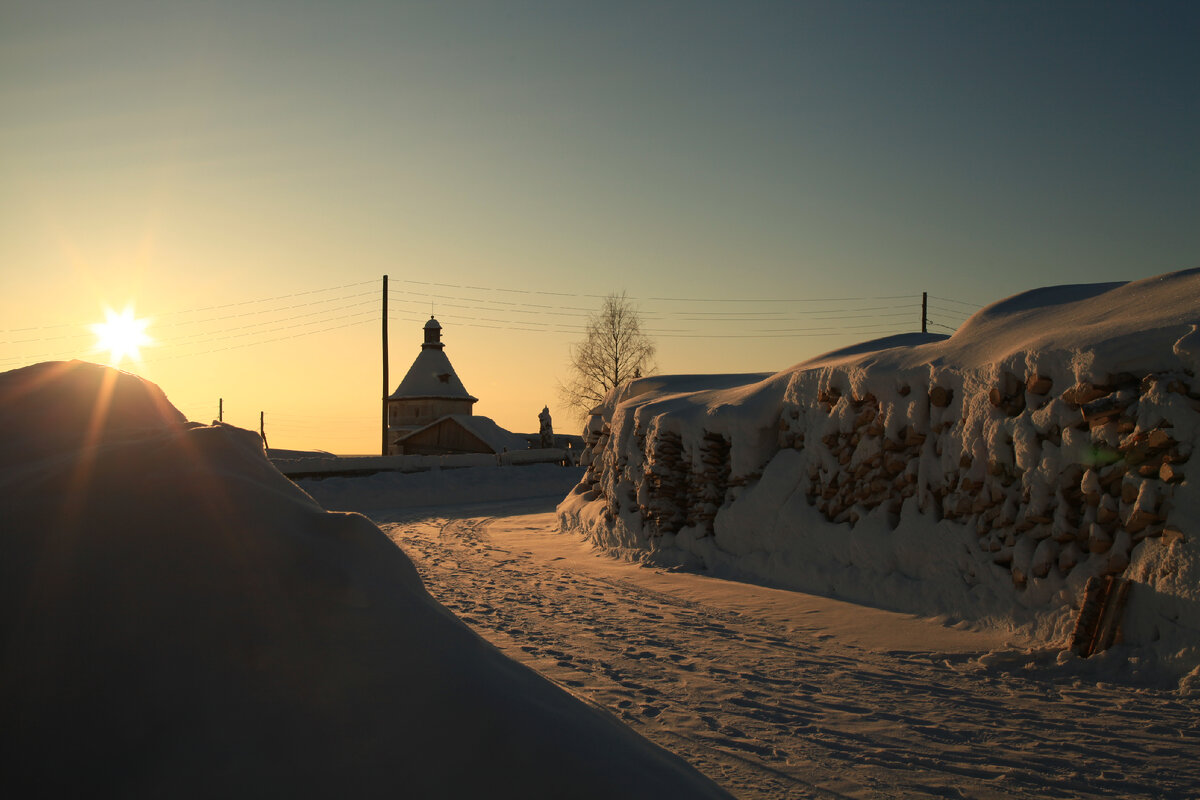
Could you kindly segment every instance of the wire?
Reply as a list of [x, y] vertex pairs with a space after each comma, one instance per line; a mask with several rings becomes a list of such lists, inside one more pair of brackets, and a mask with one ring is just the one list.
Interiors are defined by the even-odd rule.
[[146, 363], [159, 363], [163, 361], [174, 360], [181, 358], [198, 356], [261, 345], [308, 336], [375, 322], [375, 320], [360, 320], [358, 321], [328, 327], [317, 330], [282, 336], [264, 340], [251, 342], [245, 342], [225, 347], [190, 353], [166, 355], [155, 358], [146, 358], [142, 360]]
[[947, 314], [960, 317], [964, 319], [968, 318], [974, 314], [968, 313], [953, 309], [949, 309], [931, 304], [929, 304], [928, 308], [937, 310]]
[[[813, 318], [819, 320], [829, 320], [908, 316], [911, 312], [871, 313], [895, 309], [895, 305], [857, 306], [843, 308], [810, 309], [786, 311], [754, 312], [737, 311], [725, 312], [699, 312], [692, 310], [675, 311], [671, 310], [651, 310], [640, 315], [643, 321], [653, 321], [673, 318], [683, 321], [720, 323], [733, 322], [753, 322], [762, 321], [760, 317], [769, 316], [775, 318], [769, 321], [786, 321], [790, 315], [826, 315]], [[457, 315], [441, 312], [443, 319], [465, 320], [512, 325], [515, 320], [481, 316], [488, 313], [548, 316], [566, 316], [577, 319], [579, 315], [568, 312], [545, 310], [553, 307], [542, 304], [521, 304], [452, 295], [442, 299], [468, 301], [442, 303], [441, 307], [478, 312], [473, 315]], [[519, 325], [547, 326], [553, 324], [522, 320]], [[408, 306], [421, 305], [420, 301], [399, 299], [398, 303]], [[513, 308], [495, 308], [499, 303]], [[646, 328], [647, 333], [664, 329]]]
[[[764, 334], [660, 334], [661, 338], [689, 338], [712, 339], [767, 339], [830, 336], [847, 333], [843, 331], [831, 331], [823, 333]], [[876, 336], [880, 336], [912, 332], [908, 329], [893, 329], [874, 332]]]
[[164, 316], [175, 314], [190, 313], [236, 307], [256, 303], [269, 302], [325, 292], [338, 290], [371, 284], [376, 282], [372, 280], [299, 292], [218, 305], [165, 312], [158, 316]]
[[975, 303], [971, 303], [955, 299], [931, 295], [927, 295], [931, 299], [935, 299], [963, 305], [977, 310], [983, 307], [983, 304]]
[[[257, 315], [286, 311], [321, 304], [333, 303], [345, 300], [354, 299], [375, 294], [371, 292], [360, 293], [322, 300], [296, 304], [270, 309], [246, 312], [216, 317], [212, 317], [196, 320], [187, 320], [171, 323], [172, 327], [200, 324], [208, 322], [242, 318]], [[359, 306], [377, 301], [363, 301], [352, 305]]]
[[[360, 308], [367, 304], [374, 305], [369, 301], [350, 304], [333, 309], [325, 309], [278, 319], [274, 319], [231, 328], [225, 328], [221, 333], [230, 332], [223, 336], [215, 336], [202, 332], [184, 335], [180, 337], [159, 340], [165, 344], [172, 344], [185, 343], [189, 339], [195, 339], [205, 337], [210, 341], [224, 339], [234, 335], [244, 335], [238, 332], [269, 325], [275, 325], [285, 322], [322, 315], [328, 315], [356, 308]], [[273, 329], [278, 330], [302, 326], [306, 324], [320, 324], [333, 318], [329, 317], [305, 323]], [[373, 311], [355, 313], [348, 316], [359, 316], [376, 313]], [[262, 333], [272, 331], [258, 331]]]
[[[343, 292], [376, 283], [372, 280], [161, 313], [152, 317], [166, 332], [155, 336], [155, 346], [184, 349], [170, 354], [152, 352], [145, 361], [153, 363], [253, 347], [371, 323], [380, 297], [375, 290]], [[697, 303], [785, 304], [792, 307], [776, 309], [651, 308], [640, 315], [646, 335], [670, 338], [782, 338], [875, 332], [894, 327], [914, 312], [895, 309], [916, 303], [880, 304], [871, 300], [916, 300], [918, 294], [800, 299], [648, 297], [640, 299], [653, 303]], [[594, 313], [593, 308], [532, 301], [542, 298], [601, 298], [605, 295], [470, 285], [399, 279], [412, 286], [527, 296], [529, 300], [509, 300], [407, 290], [389, 286], [386, 298], [400, 307], [400, 316], [388, 315], [389, 320], [408, 321], [416, 306], [425, 305], [416, 297], [432, 297], [440, 307], [466, 313], [442, 312], [442, 316], [464, 326], [485, 329], [576, 336], [589, 330], [580, 313]], [[20, 345], [38, 342], [79, 342], [89, 334], [79, 326], [62, 324], [9, 329], [9, 333], [60, 330], [77, 326], [77, 332], [4, 341], [0, 345]], [[68, 357], [62, 352], [0, 357], [0, 365]], [[934, 306], [935, 310], [952, 316], [967, 313]], [[814, 303], [825, 307], [795, 308], [797, 304]], [[866, 324], [853, 324], [859, 320], [874, 320]], [[227, 346], [212, 346], [235, 339]], [[242, 319], [246, 324], [229, 324]]]
[[[661, 301], [668, 302], [735, 302], [758, 303], [809, 302], [857, 301], [867, 299], [916, 299], [921, 295], [898, 295], [880, 296], [876, 295], [844, 298], [698, 298], [649, 296], [645, 297], [627, 296], [631, 300]], [[554, 292], [539, 290], [515, 289], [507, 287], [485, 287], [423, 281], [400, 278], [400, 282], [419, 285], [494, 292], [506, 292], [531, 295], [544, 295], [566, 297], [582, 297], [596, 299], [606, 299], [608, 295]]]

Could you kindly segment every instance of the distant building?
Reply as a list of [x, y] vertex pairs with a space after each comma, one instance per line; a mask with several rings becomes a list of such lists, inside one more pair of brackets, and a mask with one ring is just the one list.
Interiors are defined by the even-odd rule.
[[398, 387], [388, 398], [388, 437], [390, 454], [499, 453], [509, 449], [525, 449], [525, 440], [501, 428], [488, 418], [473, 416], [473, 406], [478, 400], [468, 392], [445, 354], [439, 321], [432, 317], [424, 324], [424, 339], [419, 353]]
[[445, 354], [441, 338], [442, 326], [432, 316], [424, 325], [424, 339], [419, 353], [397, 388], [387, 399], [388, 427], [388, 454], [397, 455], [408, 454], [431, 455], [473, 453], [492, 454], [545, 447], [578, 451], [583, 445], [582, 437], [553, 434], [548, 407], [539, 414], [540, 434], [516, 434], [506, 430], [489, 418], [473, 415], [473, 406], [479, 400], [468, 392]]
[[529, 449], [525, 438], [504, 429], [487, 417], [467, 415], [447, 415], [424, 427], [403, 436], [398, 443], [404, 454], [440, 454], [483, 453], [487, 454]]

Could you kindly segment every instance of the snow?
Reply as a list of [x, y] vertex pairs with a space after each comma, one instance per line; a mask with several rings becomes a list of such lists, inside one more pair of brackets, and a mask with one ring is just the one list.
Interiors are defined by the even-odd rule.
[[159, 796], [708, 797], [726, 796], [683, 762], [646, 742], [623, 725], [500, 654], [430, 598], [408, 558], [362, 515], [328, 512], [270, 465], [254, 432], [186, 422], [156, 387], [130, 374], [79, 362], [56, 362], [0, 373], [0, 481], [4, 540], [0, 571], [0, 715], [4, 720], [0, 758], [0, 786], [6, 796]]
[[273, 448], [268, 448], [267, 453], [269, 458], [273, 460], [285, 461], [312, 458], [335, 458], [334, 454], [326, 451], [312, 450], [296, 450]]
[[[1194, 741], [1199, 721], [1194, 703], [1174, 690], [1143, 685], [1112, 652], [1083, 661], [994, 629], [978, 630], [823, 597], [606, 558], [578, 537], [560, 533], [549, 502], [532, 486], [498, 503], [376, 510], [371, 516], [413, 560], [433, 595], [494, 645], [576, 694], [609, 710], [646, 737], [677, 753], [743, 800], [803, 797], [1155, 798], [1196, 796], [1200, 783]], [[461, 501], [471, 498], [470, 480], [461, 480]], [[447, 491], [460, 473], [445, 475]]]
[[[558, 508], [560, 524], [610, 552], [652, 563], [704, 569], [710, 574], [813, 592], [889, 609], [956, 620], [978, 628], [1022, 632], [1050, 645], [1064, 647], [1088, 577], [1116, 573], [1135, 581], [1119, 649], [1145, 678], [1200, 683], [1200, 527], [1196, 482], [1139, 471], [1132, 453], [1157, 452], [1167, 468], [1185, 470], [1200, 433], [1200, 383], [1196, 383], [1200, 269], [1129, 283], [1054, 287], [1027, 292], [983, 308], [950, 337], [917, 334], [865, 343], [805, 361], [771, 376], [656, 377], [633, 382], [611, 393], [588, 422], [585, 479]], [[1112, 491], [1097, 496], [1098, 472]]]
[[[432, 344], [424, 344], [403, 379], [389, 399], [462, 399], [477, 400], [467, 392], [461, 380], [457, 375], [442, 347], [440, 340]], [[424, 325], [426, 329], [434, 328], [440, 331], [440, 326], [432, 319]]]
[[421, 399], [425, 398], [476, 399], [467, 392], [461, 380], [457, 375], [443, 350], [429, 348], [421, 350], [403, 379], [389, 399]]
[[[552, 512], [570, 469], [545, 467], [375, 476], [355, 492], [350, 478], [334, 496], [348, 507], [364, 501], [372, 519], [413, 559], [431, 593], [487, 640], [569, 691], [614, 713], [643, 736], [675, 752], [743, 800], [789, 797], [1194, 797], [1200, 782], [1192, 741], [1199, 723], [1193, 702], [1176, 688], [1148, 685], [1134, 657], [1112, 651], [1086, 660], [1068, 656], [1010, 631], [906, 614], [825, 597], [608, 558], [577, 536], [563, 535]], [[304, 482], [304, 487], [325, 504], [328, 481]], [[421, 503], [424, 489], [437, 493]]]
[[456, 469], [438, 469], [415, 473], [384, 472], [364, 477], [339, 477], [300, 480], [296, 483], [328, 510], [371, 512], [390, 509], [405, 509], [411, 511], [449, 505], [469, 507], [481, 503], [496, 503], [511, 499], [546, 498], [557, 502], [579, 482], [583, 472], [581, 468], [542, 464], [515, 467], [475, 466]]
[[[1197, 679], [1157, 684], [1146, 648], [1119, 647], [1089, 659], [1076, 658], [1006, 625], [921, 615], [743, 582], [608, 558], [578, 536], [562, 533], [553, 510], [584, 470], [549, 465], [472, 467], [288, 482], [267, 460], [255, 432], [187, 423], [154, 386], [130, 375], [72, 361], [0, 374], [0, 481], [5, 552], [0, 562], [0, 786], [6, 796], [139, 795], [171, 796], [723, 797], [682, 761], [744, 800], [783, 797], [1187, 797], [1200, 791], [1195, 752]], [[829, 579], [869, 582], [888, 570], [891, 591], [951, 594], [949, 568], [930, 557], [955, 526], [915, 516], [913, 527], [877, 535], [910, 539], [888, 555], [857, 539], [872, 529], [809, 520], [825, 549], [847, 561]], [[1155, 590], [1130, 595], [1130, 627], [1160, 626], [1163, 638], [1194, 615], [1198, 570], [1171, 547], [1134, 547], [1130, 569]], [[801, 452], [782, 447], [724, 513], [746, 514], [749, 496], [788, 526], [792, 510], [816, 514], [787, 484]], [[723, 386], [705, 399], [732, 427], [743, 404], [755, 418], [768, 418], [760, 393], [779, 386], [767, 376], [717, 378]], [[659, 381], [677, 408], [704, 383]], [[1174, 486], [1179, 512], [1196, 519], [1195, 495]], [[729, 541], [768, 561], [766, 552], [734, 535]], [[779, 532], [758, 525], [753, 534], [768, 542]], [[782, 560], [783, 575], [802, 568]]]

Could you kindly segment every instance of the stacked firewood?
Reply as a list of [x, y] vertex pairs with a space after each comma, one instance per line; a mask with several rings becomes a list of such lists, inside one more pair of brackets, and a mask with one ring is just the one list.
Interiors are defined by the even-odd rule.
[[660, 429], [644, 446], [643, 475], [637, 490], [638, 508], [649, 535], [675, 533], [684, 528], [698, 528], [702, 534], [711, 535], [716, 514], [725, 503], [730, 482], [730, 442], [720, 434], [704, 431], [698, 452], [688, 452], [679, 433]]
[[687, 525], [700, 527], [708, 535], [713, 534], [715, 517], [727, 500], [731, 472], [730, 443], [726, 436], [705, 430], [698, 459], [699, 468], [690, 472], [688, 476], [690, 487]]
[[638, 509], [645, 521], [649, 523], [649, 530], [652, 535], [677, 532], [686, 522], [689, 484], [683, 454], [682, 438], [676, 433], [660, 430], [644, 451], [646, 455], [642, 479], [638, 494]]
[[[851, 423], [833, 427], [817, 441], [804, 442], [806, 408], [786, 408], [780, 422], [780, 446], [820, 448], [809, 460], [807, 498], [828, 520], [853, 526], [865, 513], [884, 505], [895, 525], [906, 500], [913, 497], [918, 511], [974, 527], [979, 546], [1010, 572], [1019, 587], [1056, 569], [1063, 575], [1090, 558], [1097, 574], [1120, 574], [1128, 567], [1132, 548], [1147, 537], [1183, 536], [1170, 517], [1173, 488], [1182, 482], [1191, 444], [1175, 439], [1173, 421], [1158, 415], [1164, 407], [1179, 415], [1200, 413], [1200, 398], [1183, 375], [1116, 376], [1105, 384], [1075, 383], [1054, 396], [1052, 379], [1034, 373], [1023, 380], [1005, 373], [988, 394], [987, 419], [972, 419], [981, 406], [963, 403], [959, 415], [945, 414], [954, 401], [954, 388], [935, 385], [928, 390], [928, 414], [913, 415], [928, 425], [892, 425], [893, 435], [886, 435], [883, 419], [894, 412], [869, 393], [853, 398], [831, 388], [818, 393], [813, 411]], [[1030, 473], [1029, 465], [1062, 453], [1079, 454], [1056, 469]], [[1013, 435], [1023, 436], [1021, 458], [1014, 457]], [[1055, 413], [1038, 414], [1056, 400], [1066, 406]], [[970, 434], [990, 424], [991, 437]]]

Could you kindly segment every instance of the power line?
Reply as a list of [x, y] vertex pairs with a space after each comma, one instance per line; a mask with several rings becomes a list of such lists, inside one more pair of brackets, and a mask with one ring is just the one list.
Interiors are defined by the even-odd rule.
[[927, 307], [941, 311], [945, 313], [960, 317], [964, 319], [968, 318], [973, 315], [974, 312], [964, 312], [957, 309], [951, 309], [931, 304]]
[[[691, 309], [683, 310], [652, 309], [641, 312], [641, 319], [650, 322], [676, 318], [680, 321], [722, 323], [771, 321], [782, 322], [798, 315], [813, 316], [814, 321], [907, 316], [909, 312], [895, 312], [896, 305], [863, 305], [859, 304], [839, 308], [795, 309], [784, 311], [750, 311], [710, 312]], [[578, 319], [579, 315], [565, 311], [556, 311], [546, 304], [516, 303], [456, 295], [439, 297], [443, 300], [466, 302], [442, 302], [440, 316], [446, 319], [474, 322], [481, 327], [496, 327], [482, 323], [492, 323], [512, 329], [519, 329], [530, 326], [548, 329], [553, 323], [490, 317], [482, 314], [519, 314], [529, 316], [565, 316]], [[693, 329], [666, 329], [649, 327], [646, 333], [685, 332], [698, 332]], [[396, 303], [410, 308], [423, 304], [416, 300], [396, 299]], [[474, 314], [446, 314], [446, 308], [477, 312]], [[389, 295], [394, 291], [398, 298], [404, 298], [412, 294], [389, 289]], [[586, 330], [581, 326], [561, 326], [580, 331]], [[496, 308], [497, 304], [512, 308]], [[591, 313], [593, 309], [577, 309]], [[441, 284], [450, 287], [458, 285]]]
[[971, 303], [964, 301], [939, 296], [929, 295], [930, 298], [963, 305], [977, 310], [983, 307], [983, 305], [978, 303]]
[[[202, 307], [179, 309], [154, 314], [154, 319], [175, 315], [222, 309], [280, 300], [356, 287], [374, 283], [374, 281], [365, 281], [268, 297]], [[0, 328], [0, 333], [6, 334], [13, 333], [22, 333], [39, 330], [52, 330], [56, 329], [84, 327], [75, 323], [57, 323], [45, 325], [16, 328]], [[349, 297], [364, 296], [364, 292]], [[17, 342], [0, 342], [0, 344], [12, 344]], [[86, 335], [81, 332], [80, 336]], [[284, 307], [290, 308], [295, 306]]]
[[270, 302], [325, 292], [336, 291], [343, 289], [367, 285], [372, 285], [376, 282], [372, 280], [316, 289], [269, 297], [203, 307], [164, 312], [158, 316], [167, 316], [173, 314], [193, 313], [242, 306], [257, 303]]
[[[666, 338], [785, 338], [792, 336], [836, 335], [840, 333], [873, 331], [882, 328], [897, 328], [897, 322], [887, 322], [861, 325], [808, 327], [804, 328], [759, 328], [730, 333], [699, 331], [695, 329], [676, 329], [646, 328], [645, 334]], [[444, 319], [453, 320], [458, 326], [538, 333], [559, 333], [577, 335], [584, 332], [584, 328], [571, 328], [551, 323], [542, 324], [538, 327], [527, 327], [538, 323], [527, 322], [518, 325], [502, 320], [454, 315], [443, 315]], [[419, 323], [416, 319], [389, 316], [389, 320]], [[908, 316], [906, 313], [892, 316]], [[501, 324], [484, 324], [488, 322], [493, 322]]]
[[[777, 339], [813, 337], [836, 335], [846, 331], [830, 331], [823, 333], [760, 334], [660, 334], [660, 338], [685, 338], [708, 339]], [[911, 333], [912, 329], [893, 329], [872, 332], [878, 336], [902, 333]]]
[[[661, 301], [668, 302], [717, 302], [776, 303], [854, 301], [869, 299], [919, 299], [920, 295], [892, 295], [884, 296], [876, 295], [841, 298], [698, 298], [649, 296], [645, 297], [629, 296], [631, 300]], [[399, 279], [404, 283], [481, 291], [506, 292], [531, 295], [542, 295], [566, 297], [581, 297], [595, 299], [604, 299], [609, 295], [601, 295], [577, 293], [551, 292], [540, 290], [516, 289], [509, 287], [485, 287], [423, 281], [408, 279]]]
[[[325, 304], [369, 296], [375, 298], [375, 292], [360, 292], [355, 294], [347, 295], [340, 297], [283, 306], [276, 308], [245, 312], [216, 317], [212, 317], [195, 320], [182, 320], [178, 322], [171, 323], [172, 327], [201, 324], [209, 322], [243, 318], [250, 316], [293, 310], [299, 308], [310, 307], [314, 305]], [[364, 305], [368, 302], [375, 303], [373, 300], [352, 304], [358, 306]]]
[[[376, 311], [359, 309], [376, 304], [376, 291], [351, 291], [336, 296], [314, 297], [372, 285], [375, 281], [364, 281], [161, 313], [151, 318], [166, 327], [166, 334], [154, 336], [156, 346], [186, 349], [172, 354], [153, 353], [145, 360], [152, 363], [252, 347], [367, 324]], [[648, 335], [670, 338], [780, 338], [873, 332], [898, 326], [898, 320], [912, 313], [896, 309], [906, 304], [878, 304], [879, 300], [917, 300], [918, 294], [799, 299], [648, 297], [640, 299], [653, 303], [732, 303], [760, 306], [756, 309], [652, 308], [642, 314]], [[439, 302], [439, 306], [467, 313], [441, 313], [462, 326], [494, 330], [579, 336], [588, 329], [580, 314], [594, 309], [543, 302], [423, 293]], [[522, 295], [530, 299], [604, 298], [600, 295], [404, 280], [412, 286]], [[87, 337], [86, 330], [76, 333], [0, 342], [4, 345], [77, 341]], [[422, 292], [388, 289], [402, 313], [410, 313]], [[63, 357], [63, 351], [32, 356], [24, 355], [0, 359], [0, 364]], [[62, 330], [70, 325], [51, 325], [8, 330], [14, 332]], [[785, 304], [791, 308], [762, 309], [762, 303]], [[823, 307], [795, 308], [798, 303], [820, 303]], [[211, 346], [233, 339], [238, 341], [225, 347]], [[934, 307], [950, 315], [966, 313]], [[848, 324], [867, 319], [879, 321], [866, 324]], [[234, 310], [234, 313], [212, 314], [208, 312]], [[245, 325], [228, 324], [245, 319]], [[702, 323], [700, 328], [686, 323]]]
[[[365, 281], [208, 306], [164, 312], [150, 317], [155, 322], [177, 318], [174, 322], [161, 323], [173, 328], [281, 312], [298, 308], [329, 304], [373, 294], [364, 292], [285, 305], [267, 309], [255, 309], [236, 314], [196, 319], [177, 319], [182, 315], [289, 300], [363, 286], [374, 281]], [[234, 329], [223, 327], [216, 331], [201, 331], [179, 337], [153, 336], [156, 345], [176, 345], [189, 340], [214, 341], [230, 337], [230, 331], [246, 330], [309, 316], [327, 315], [365, 304], [359, 303], [333, 309], [325, 308], [306, 314], [260, 322]], [[0, 345], [24, 345], [42, 342], [57, 342], [65, 345], [87, 339], [90, 333], [84, 325], [59, 323], [8, 329], [0, 329], [0, 333], [25, 333], [37, 331], [52, 331], [75, 327], [75, 333], [0, 341]], [[93, 354], [96, 349], [67, 346], [52, 352], [44, 352], [32, 355], [24, 354], [0, 358], [0, 364], [29, 363], [45, 360], [77, 357], [81, 354]], [[319, 320], [315, 324], [328, 320]]]
[[371, 314], [372, 318], [328, 327], [316, 330], [282, 336], [258, 341], [248, 342], [197, 352], [162, 356], [142, 359], [146, 363], [158, 363], [165, 361], [198, 356], [267, 344], [324, 333], [332, 331], [375, 322], [373, 312], [363, 312], [363, 314]]
[[[364, 301], [330, 309], [324, 309], [277, 319], [272, 319], [231, 328], [225, 328], [218, 332], [227, 335], [217, 336], [203, 332], [193, 333], [170, 339], [159, 339], [163, 344], [174, 344], [183, 343], [190, 339], [202, 338], [206, 341], [220, 340], [235, 335], [245, 335], [240, 332], [269, 325], [276, 325], [280, 323], [319, 316], [324, 318], [304, 323], [272, 329], [268, 331], [259, 331], [259, 333], [276, 331], [292, 327], [298, 327], [308, 324], [320, 324], [335, 318], [330, 316], [337, 313], [369, 305], [374, 306], [374, 301]], [[364, 313], [374, 312], [359, 312], [361, 313], [345, 316], [360, 316]]]

